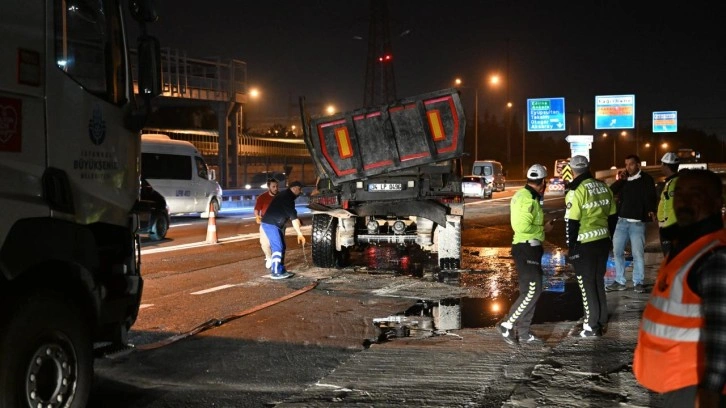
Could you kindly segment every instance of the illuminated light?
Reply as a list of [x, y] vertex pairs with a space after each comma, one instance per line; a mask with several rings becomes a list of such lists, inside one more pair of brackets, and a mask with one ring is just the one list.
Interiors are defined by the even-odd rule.
[[339, 202], [339, 195], [316, 195], [310, 197], [309, 202], [312, 203], [323, 205], [330, 207], [337, 206]]
[[400, 258], [400, 265], [402, 270], [404, 271], [408, 271], [410, 263], [410, 259], [409, 256], [405, 255]]
[[501, 305], [498, 301], [494, 301], [491, 305], [491, 311], [494, 312], [499, 312], [502, 310], [502, 306]]
[[348, 131], [346, 127], [341, 127], [334, 130], [335, 136], [338, 144], [338, 148], [340, 156], [343, 159], [352, 157], [353, 155], [352, 148]]
[[371, 220], [367, 223], [366, 227], [369, 234], [376, 234], [378, 231], [378, 224], [375, 220]]
[[445, 134], [442, 123], [440, 111], [438, 110], [431, 110], [427, 112], [427, 116], [430, 128], [434, 141], [440, 141], [445, 139]]
[[412, 180], [408, 180], [407, 185], [407, 187], [412, 188], [415, 186], [415, 182]]
[[399, 220], [393, 224], [393, 227], [392, 227], [395, 234], [402, 234], [405, 232], [406, 226], [404, 222]]

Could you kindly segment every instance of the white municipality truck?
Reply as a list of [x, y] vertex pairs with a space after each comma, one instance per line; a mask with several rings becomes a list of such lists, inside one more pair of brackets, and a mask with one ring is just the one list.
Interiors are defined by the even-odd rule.
[[[86, 407], [93, 377], [93, 359], [101, 353], [126, 347], [128, 331], [137, 318], [142, 291], [136, 208], [140, 185], [140, 132], [152, 97], [160, 92], [159, 41], [145, 34], [145, 24], [157, 19], [149, 0], [128, 1], [128, 10], [120, 0], [1, 0], [0, 11], [0, 407]], [[136, 103], [124, 15], [133, 16], [140, 24], [142, 34], [137, 41], [138, 87], [144, 103]]]
[[400, 100], [386, 106], [366, 108], [319, 118], [309, 118], [301, 99], [301, 110], [306, 143], [320, 175], [316, 194], [310, 197], [309, 206], [313, 211], [312, 240], [313, 263], [320, 267], [331, 267], [339, 265], [347, 250], [359, 244], [416, 244], [425, 251], [437, 254], [439, 267], [443, 269], [459, 269], [461, 262], [461, 224], [464, 213], [464, 202], [461, 186], [465, 120], [458, 90], [447, 89]]

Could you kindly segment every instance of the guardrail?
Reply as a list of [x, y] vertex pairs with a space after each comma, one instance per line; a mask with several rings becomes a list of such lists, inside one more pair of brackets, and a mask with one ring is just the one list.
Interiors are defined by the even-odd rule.
[[[222, 208], [226, 209], [230, 208], [253, 207], [257, 196], [268, 190], [266, 189], [230, 189], [223, 192], [223, 197]], [[617, 172], [624, 168], [611, 169], [595, 171], [594, 176], [598, 179], [605, 181], [608, 185], [614, 183]], [[303, 187], [301, 196], [295, 202], [299, 204], [304, 204], [308, 202], [308, 198], [313, 189], [312, 185]], [[662, 174], [659, 165], [655, 166], [642, 166], [643, 171], [647, 172], [657, 180]], [[718, 163], [707, 163], [707, 167], [713, 171], [719, 173], [726, 172], [726, 164]], [[507, 189], [523, 187], [527, 180], [507, 180], [506, 185]]]
[[[222, 208], [227, 209], [231, 208], [254, 207], [257, 196], [267, 191], [267, 189], [229, 189], [223, 191], [223, 197]], [[313, 186], [307, 186], [302, 188], [302, 194], [296, 201], [297, 204], [304, 204], [308, 202], [308, 197], [313, 190]]]

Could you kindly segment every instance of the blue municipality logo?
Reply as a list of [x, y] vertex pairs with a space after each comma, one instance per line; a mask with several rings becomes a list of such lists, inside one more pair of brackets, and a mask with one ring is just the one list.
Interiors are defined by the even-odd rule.
[[93, 109], [92, 115], [89, 121], [89, 136], [92, 142], [96, 145], [100, 145], [105, 140], [106, 132], [106, 125], [102, 115], [102, 113], [100, 108], [97, 104]]

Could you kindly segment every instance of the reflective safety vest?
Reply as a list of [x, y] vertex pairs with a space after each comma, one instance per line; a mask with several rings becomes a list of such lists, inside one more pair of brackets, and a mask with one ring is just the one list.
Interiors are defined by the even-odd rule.
[[673, 207], [674, 190], [677, 182], [677, 176], [675, 175], [666, 181], [658, 204], [657, 215], [659, 225], [659, 229], [670, 226], [676, 223], [676, 218], [675, 211]]
[[603, 182], [593, 178], [589, 178], [582, 181], [575, 189], [570, 191], [566, 194], [565, 201], [566, 206], [565, 217], [568, 220], [578, 220], [580, 224], [577, 237], [568, 237], [568, 243], [573, 239], [582, 243], [590, 242], [610, 237], [608, 226], [608, 217], [616, 213], [617, 209], [612, 192], [608, 186]]
[[633, 369], [637, 381], [646, 388], [659, 393], [669, 392], [685, 387], [699, 384], [704, 371], [704, 346], [701, 335], [704, 324], [700, 296], [693, 292], [688, 285], [687, 279], [693, 265], [707, 252], [716, 248], [726, 246], [726, 229], [722, 229], [698, 239], [678, 254], [669, 263], [665, 258], [662, 264], [648, 303], [643, 313], [634, 354]]
[[525, 242], [534, 239], [540, 241], [544, 241], [545, 236], [544, 229], [544, 214], [539, 199], [533, 197], [532, 191], [526, 187], [517, 191], [512, 197], [510, 201], [510, 223], [514, 232], [513, 239], [513, 244]]

